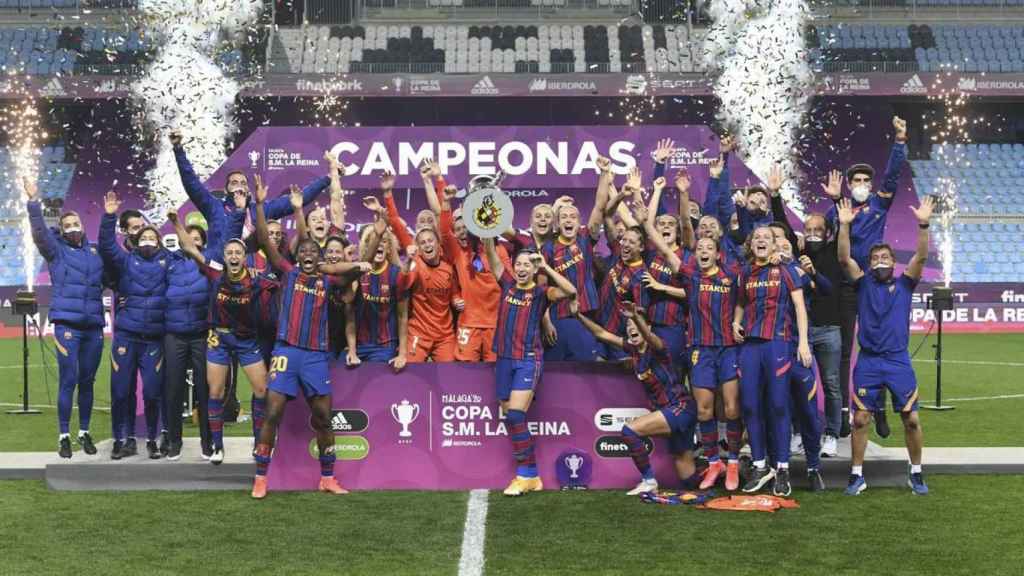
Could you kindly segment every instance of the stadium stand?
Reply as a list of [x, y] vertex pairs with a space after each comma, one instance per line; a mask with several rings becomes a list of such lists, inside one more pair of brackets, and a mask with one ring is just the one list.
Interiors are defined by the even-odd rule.
[[[915, 187], [919, 196], [941, 192], [949, 178], [956, 182], [959, 221], [954, 224], [954, 253], [953, 282], [1024, 282], [1024, 252], [1018, 249], [1024, 242], [1024, 208], [1019, 199], [1019, 183], [1024, 174], [1024, 144], [1017, 143], [987, 144], [961, 144], [944, 151], [941, 146], [933, 147], [930, 160], [911, 160]], [[993, 246], [1017, 247], [1014, 249], [993, 249]]]
[[[40, 160], [39, 189], [48, 216], [56, 216], [59, 212], [70, 185], [75, 168], [74, 164], [65, 161], [65, 147], [60, 143], [42, 148]], [[0, 286], [25, 284], [22, 223], [20, 219], [0, 219]], [[3, 213], [8, 215], [17, 213], [12, 208], [17, 203], [22, 202], [21, 190], [12, 180], [0, 180], [0, 206], [4, 206]], [[7, 147], [0, 147], [0, 173], [14, 174]], [[42, 265], [41, 259], [36, 257], [36, 274]]]
[[944, 24], [932, 26], [926, 24], [905, 26], [870, 24], [835, 24], [816, 27], [816, 32], [810, 39], [815, 55], [827, 71], [869, 72], [874, 71], [899, 72], [919, 71], [936, 71], [951, 65], [968, 72], [1024, 72], [1024, 60], [1019, 56], [1024, 50], [1024, 27], [1017, 25], [966, 25]]
[[390, 73], [401, 72], [424, 73], [537, 72], [546, 73], [669, 72], [696, 72], [702, 69], [697, 56], [703, 33], [683, 26], [550, 24], [509, 26], [445, 25], [408, 26], [369, 24], [352, 26], [308, 26], [304, 28], [280, 28], [273, 41], [270, 58], [270, 71], [281, 73], [325, 74], [346, 73]]

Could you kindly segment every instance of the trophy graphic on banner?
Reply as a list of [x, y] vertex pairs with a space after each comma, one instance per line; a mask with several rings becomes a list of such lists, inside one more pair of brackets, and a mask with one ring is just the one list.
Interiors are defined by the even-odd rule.
[[258, 168], [258, 162], [260, 157], [260, 153], [255, 150], [251, 150], [248, 154], [249, 159], [251, 163], [251, 168], [254, 169]]
[[500, 172], [494, 175], [484, 175], [476, 176], [469, 181], [469, 192], [462, 206], [463, 218], [469, 232], [480, 238], [493, 238], [499, 236], [511, 227], [514, 215], [512, 202], [509, 197], [499, 188], [504, 175]]
[[420, 407], [418, 403], [410, 403], [407, 399], [403, 399], [400, 404], [392, 404], [390, 409], [393, 417], [403, 428], [399, 433], [399, 437], [404, 438], [408, 438], [412, 436], [412, 432], [409, 430], [409, 426], [416, 420], [420, 411]]
[[578, 473], [584, 462], [584, 458], [578, 454], [574, 453], [564, 458], [564, 461], [570, 472], [570, 479], [578, 479], [579, 477]]
[[586, 452], [576, 448], [571, 448], [558, 455], [555, 461], [555, 472], [561, 490], [586, 490], [591, 480], [593, 469], [591, 458]]

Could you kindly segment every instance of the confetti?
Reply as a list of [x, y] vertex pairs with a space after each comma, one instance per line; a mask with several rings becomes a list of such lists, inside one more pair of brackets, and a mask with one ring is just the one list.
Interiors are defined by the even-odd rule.
[[188, 147], [189, 155], [198, 176], [205, 180], [225, 161], [228, 139], [238, 131], [234, 116], [235, 100], [240, 90], [239, 82], [225, 75], [214, 61], [222, 34], [234, 34], [255, 22], [262, 4], [261, 0], [150, 0], [141, 5], [142, 22], [164, 41], [155, 59], [148, 67], [145, 74], [132, 85], [132, 98], [141, 109], [146, 127], [155, 135], [156, 163], [147, 173], [149, 196], [144, 214], [154, 223], [163, 223], [168, 210], [175, 210], [188, 199], [182, 187], [167, 134], [174, 129], [180, 130]]

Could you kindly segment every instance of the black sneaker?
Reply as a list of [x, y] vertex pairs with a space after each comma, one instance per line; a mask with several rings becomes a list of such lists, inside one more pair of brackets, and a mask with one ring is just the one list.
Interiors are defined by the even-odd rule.
[[214, 452], [213, 447], [205, 444], [201, 446], [201, 455], [202, 459], [206, 460], [210, 460]]
[[85, 453], [89, 455], [94, 455], [98, 452], [91, 436], [88, 432], [80, 433], [77, 440], [79, 445], [80, 445]]
[[165, 430], [160, 433], [159, 449], [160, 455], [167, 456], [170, 446], [170, 441], [168, 432]]
[[824, 492], [826, 489], [823, 478], [819, 470], [815, 469], [808, 470], [807, 478], [811, 492], [817, 493]]
[[137, 442], [135, 438], [128, 438], [125, 442], [122, 451], [122, 456], [127, 457], [134, 456], [138, 454]]
[[167, 459], [171, 461], [177, 461], [180, 457], [182, 445], [178, 442], [171, 442], [166, 455]]
[[160, 459], [162, 455], [155, 440], [148, 440], [146, 444], [149, 459]]
[[843, 409], [841, 412], [842, 415], [841, 420], [840, 438], [845, 438], [851, 436], [850, 414], [849, 410]]
[[889, 437], [891, 433], [887, 420], [886, 412], [883, 409], [874, 413], [876, 435], [884, 439]]
[[787, 497], [791, 494], [792, 490], [789, 478], [789, 472], [788, 468], [781, 468], [776, 471], [773, 489], [774, 496]]
[[121, 460], [124, 456], [124, 443], [119, 440], [115, 440], [113, 444], [112, 450], [110, 456], [112, 460]]
[[742, 491], [746, 493], [754, 493], [759, 491], [765, 487], [771, 480], [775, 478], [775, 471], [766, 466], [762, 468], [753, 468], [751, 476], [747, 483], [743, 486]]
[[72, 451], [71, 446], [70, 437], [64, 436], [59, 439], [59, 448], [58, 453], [61, 458], [70, 459], [72, 456]]

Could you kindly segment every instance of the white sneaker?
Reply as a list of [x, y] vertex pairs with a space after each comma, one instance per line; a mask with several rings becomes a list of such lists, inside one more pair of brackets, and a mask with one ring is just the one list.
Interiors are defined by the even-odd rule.
[[223, 449], [219, 449], [215, 448], [213, 453], [210, 458], [210, 462], [215, 465], [218, 465], [222, 463], [224, 459], [224, 453]]
[[838, 454], [837, 444], [838, 440], [835, 436], [826, 435], [823, 440], [821, 452], [821, 457], [836, 457]]
[[658, 487], [658, 483], [656, 479], [652, 479], [648, 480], [644, 479], [631, 490], [627, 492], [627, 495], [634, 496], [644, 493], [657, 491]]
[[801, 436], [795, 433], [791, 438], [790, 449], [790, 453], [794, 455], [804, 453], [804, 449]]

